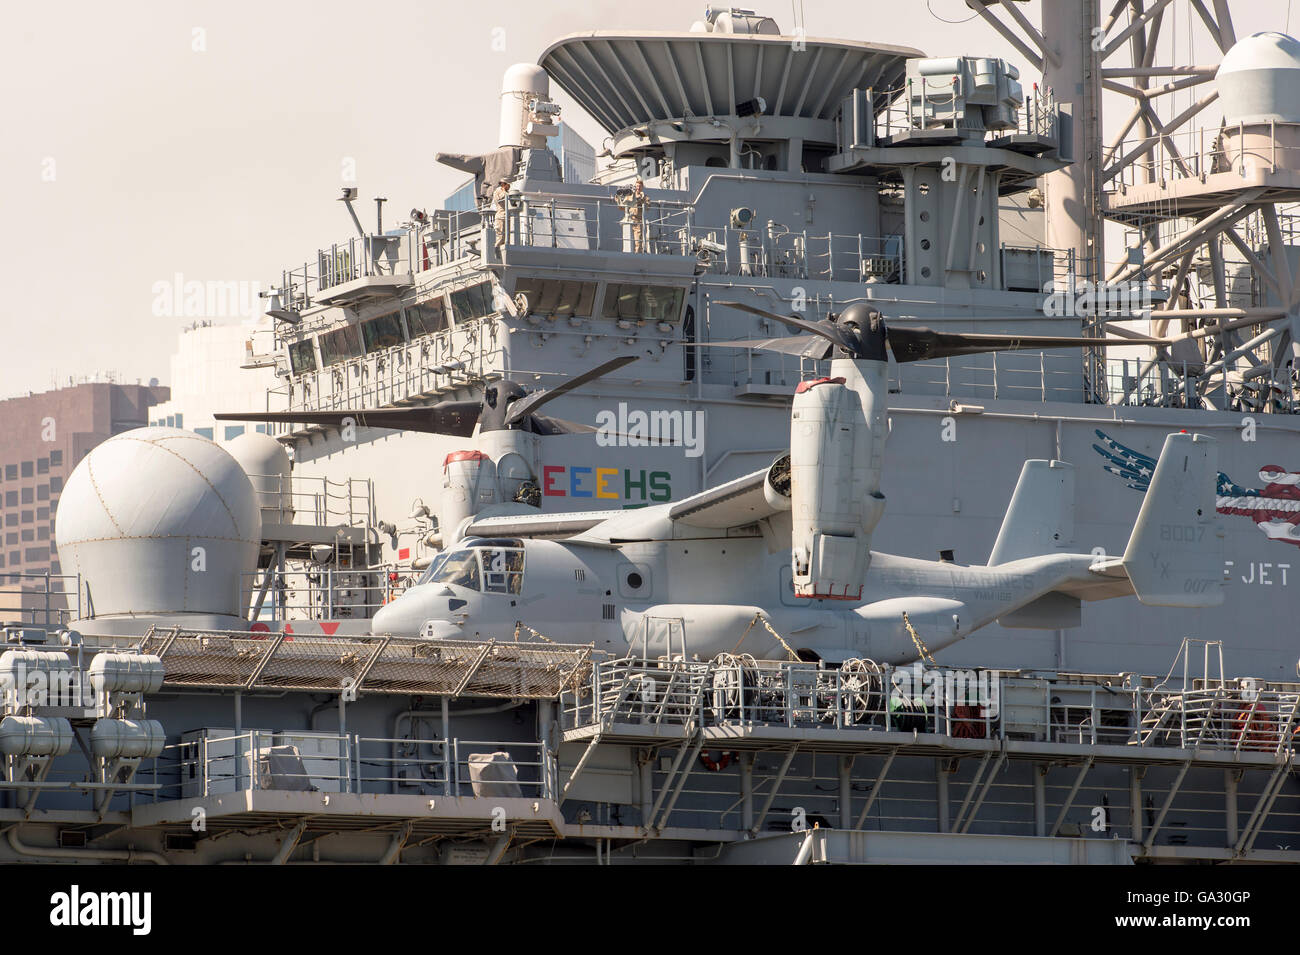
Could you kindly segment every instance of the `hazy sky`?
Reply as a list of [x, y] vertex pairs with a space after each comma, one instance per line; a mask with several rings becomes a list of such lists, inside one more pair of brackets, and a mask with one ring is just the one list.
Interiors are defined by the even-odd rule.
[[[4, 148], [0, 152], [0, 280], [4, 348], [0, 353], [0, 397], [49, 388], [53, 381], [113, 370], [124, 380], [166, 378], [178, 330], [195, 318], [158, 313], [157, 289], [181, 280], [269, 286], [286, 267], [353, 233], [338, 196], [346, 163], [354, 161], [364, 223], [373, 223], [373, 195], [387, 196], [386, 223], [394, 223], [414, 206], [434, 208], [465, 176], [432, 161], [437, 151], [480, 152], [496, 146], [499, 84], [503, 70], [514, 62], [533, 61], [552, 40], [568, 33], [600, 29], [684, 30], [703, 14], [704, 0], [545, 2], [296, 2], [236, 0], [107, 3], [102, 2], [7, 4], [0, 34]], [[807, 34], [916, 46], [931, 55], [999, 55], [1024, 66], [1022, 57], [979, 20], [951, 25], [972, 15], [960, 0], [804, 0]], [[1289, 0], [1237, 0], [1232, 4], [1238, 36], [1286, 26]], [[1177, 31], [1181, 63], [1213, 61], [1203, 34], [1189, 42], [1185, 21]], [[553, 87], [568, 122], [600, 149], [599, 128]], [[791, 5], [746, 2], [791, 32]]]

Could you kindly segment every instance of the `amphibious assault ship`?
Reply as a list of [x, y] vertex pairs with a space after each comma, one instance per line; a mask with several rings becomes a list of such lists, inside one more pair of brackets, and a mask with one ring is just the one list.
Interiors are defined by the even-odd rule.
[[[751, 10], [712, 10], [687, 32], [595, 32], [563, 38], [504, 75], [496, 148], [438, 157], [473, 176], [473, 208], [413, 210], [396, 228], [367, 230], [344, 193], [357, 232], [283, 271], [270, 302], [278, 380], [264, 408], [225, 409], [227, 417], [264, 425], [221, 448], [196, 434], [155, 426], [97, 447], [69, 481], [56, 512], [60, 560], [76, 574], [71, 605], [6, 630], [2, 854], [18, 858], [169, 862], [374, 862], [1294, 861], [1298, 786], [1291, 767], [1297, 702], [1293, 550], [1300, 507], [1294, 356], [1299, 335], [1290, 203], [1300, 198], [1300, 43], [1278, 33], [1236, 38], [1227, 2], [1188, 4], [1224, 56], [1218, 67], [1157, 64], [1164, 2], [1043, 4], [1037, 26], [1016, 3], [969, 5], [1025, 57], [1022, 62], [788, 33]], [[1124, 553], [1170, 433], [1216, 438], [1223, 603], [1196, 612], [1050, 593], [932, 655], [919, 614], [912, 660], [821, 657], [757, 613], [729, 654], [693, 654], [688, 618], [657, 620], [667, 639], [593, 642], [545, 623], [528, 578], [569, 574], [577, 603], [604, 621], [675, 598], [643, 567], [587, 581], [582, 567], [538, 564], [516, 534], [565, 542], [613, 511], [685, 502], [707, 508], [748, 501], [745, 479], [791, 448], [791, 400], [832, 375], [826, 356], [725, 345], [790, 337], [779, 316], [823, 320], [862, 304], [896, 327], [950, 335], [1133, 337], [1135, 358], [1037, 347], [889, 363], [880, 486], [888, 500], [871, 544], [966, 570], [990, 562], [1025, 460], [1070, 473], [1074, 496], [1046, 526], [1054, 545], [1098, 558]], [[450, 631], [401, 616], [419, 587], [456, 584], [519, 604], [513, 626], [486, 628], [448, 605]], [[546, 144], [560, 132], [553, 83], [603, 127], [605, 168], [580, 182]], [[1102, 142], [1102, 90], [1132, 98], [1133, 115]], [[772, 601], [797, 604], [794, 561], [771, 576]], [[1042, 209], [1042, 240], [1008, 240], [1008, 216], [1031, 222]], [[1223, 119], [1206, 133], [1188, 124], [1216, 101]], [[1205, 95], [1170, 118], [1164, 105], [1188, 89]], [[1119, 264], [1103, 253], [1108, 232], [1130, 245]], [[763, 653], [744, 643], [753, 628], [772, 631]], [[921, 689], [974, 683], [974, 698]], [[729, 515], [715, 537], [746, 537]]]

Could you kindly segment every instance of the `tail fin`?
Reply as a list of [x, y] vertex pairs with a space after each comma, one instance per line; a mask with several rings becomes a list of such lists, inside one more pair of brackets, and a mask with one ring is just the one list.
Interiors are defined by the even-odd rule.
[[1061, 461], [1027, 460], [1024, 464], [1005, 517], [988, 562], [989, 566], [1068, 549], [1074, 538], [1074, 493], [1075, 475], [1073, 465]]
[[1196, 607], [1215, 606], [1222, 603], [1222, 531], [1218, 523], [1215, 496], [1218, 468], [1217, 441], [1205, 435], [1181, 433], [1168, 435], [1121, 562], [1141, 603], [1159, 606]]

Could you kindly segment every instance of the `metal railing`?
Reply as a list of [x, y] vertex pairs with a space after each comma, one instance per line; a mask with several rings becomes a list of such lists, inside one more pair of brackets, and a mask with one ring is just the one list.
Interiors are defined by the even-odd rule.
[[1123, 140], [1108, 158], [1109, 165], [1126, 162], [1107, 187], [1108, 191], [1124, 191], [1128, 188], [1188, 179], [1206, 180], [1209, 175], [1230, 172], [1245, 176], [1248, 167], [1274, 172], [1280, 167], [1295, 169], [1300, 163], [1300, 147], [1278, 143], [1275, 121], [1269, 120], [1267, 137], [1259, 137], [1254, 144], [1247, 144], [1245, 132], [1262, 126], [1237, 124], [1221, 128], [1191, 127], [1152, 138], [1140, 137]]
[[863, 731], [901, 731], [963, 739], [1020, 739], [1089, 746], [1109, 744], [1145, 747], [1177, 747], [1287, 754], [1293, 751], [1300, 687], [1282, 684], [1247, 690], [1230, 683], [1186, 693], [1151, 686], [1149, 681], [1102, 675], [1010, 673], [918, 665], [894, 667], [857, 659], [835, 669], [809, 663], [763, 661], [726, 656], [711, 662], [633, 658], [593, 662], [589, 681], [564, 694], [560, 711], [565, 729], [612, 723], [679, 728], [693, 733], [695, 719], [706, 727], [733, 724]]
[[1297, 729], [1297, 709], [1300, 704], [1300, 693], [1279, 691], [1257, 691], [1221, 685], [1216, 687], [1163, 695], [1143, 717], [1141, 744], [1278, 753], [1284, 751], [1281, 741], [1292, 740]]
[[9, 572], [0, 571], [0, 622], [19, 622], [50, 627], [65, 625], [68, 621], [82, 617], [82, 592], [80, 575]]
[[300, 310], [310, 307], [321, 293], [341, 285], [364, 278], [429, 272], [481, 253], [479, 246], [482, 215], [477, 211], [440, 211], [422, 221], [406, 223], [383, 234], [356, 235], [316, 251], [310, 259], [282, 271], [281, 287], [286, 305]]
[[[253, 730], [231, 735], [200, 736], [167, 746], [139, 774], [152, 782], [146, 799], [157, 801], [255, 791], [314, 792], [535, 798], [554, 799], [556, 775], [553, 754], [540, 742], [504, 742], [455, 739], [396, 739], [304, 732], [277, 732]], [[491, 774], [476, 772], [475, 767], [489, 762], [498, 770]]]
[[941, 394], [947, 397], [1036, 401], [1062, 400], [1078, 401], [1082, 389], [1083, 365], [1078, 355], [1044, 352], [1033, 355], [991, 354], [979, 358], [959, 357], [913, 363], [894, 369], [891, 375], [891, 387], [902, 393]]
[[[351, 619], [369, 619], [405, 588], [392, 578], [397, 569], [389, 564], [358, 570], [327, 566], [279, 571], [273, 567], [266, 570], [241, 574], [241, 607], [254, 607], [261, 592], [266, 591], [257, 620], [264, 622], [299, 619], [322, 620]], [[268, 585], [264, 578], [266, 573], [272, 574]]]
[[1169, 408], [1206, 408], [1212, 404], [1216, 409], [1249, 413], [1295, 414], [1300, 411], [1300, 395], [1295, 387], [1263, 377], [1251, 380], [1233, 372], [1203, 382], [1198, 376], [1200, 369], [1168, 360], [1110, 359], [1105, 366], [1105, 381], [1111, 404]]
[[347, 478], [335, 481], [322, 476], [277, 474], [273, 475], [250, 474], [260, 499], [263, 522], [307, 524], [320, 527], [344, 525], [350, 527], [369, 527], [374, 513], [373, 485], [369, 478]]
[[[874, 99], [885, 103], [875, 117], [876, 137], [883, 138], [917, 129], [947, 128], [957, 130], [964, 115], [957, 111], [958, 98], [953, 96], [950, 82], [933, 82], [921, 77], [922, 92], [914, 96], [914, 84], [910, 82], [893, 90], [875, 92]], [[998, 138], [1012, 132], [1033, 135], [1046, 140], [1059, 141], [1060, 110], [1050, 90], [1041, 90], [1036, 86], [1016, 112], [1015, 130], [989, 130], [984, 138]], [[978, 108], [966, 105], [965, 109]]]
[[[381, 407], [405, 399], [457, 388], [481, 379], [500, 364], [501, 353], [495, 320], [485, 319], [465, 323], [307, 373], [295, 375], [288, 386], [268, 391], [268, 411], [327, 410]], [[271, 425], [275, 433], [286, 433], [289, 425]]]
[[704, 271], [712, 274], [819, 279], [859, 282], [868, 280], [900, 281], [903, 270], [903, 244], [900, 236], [796, 232], [773, 222], [740, 229], [729, 225], [704, 226], [694, 223], [694, 209], [686, 203], [656, 200], [646, 203], [639, 223], [613, 199], [524, 194], [508, 215], [507, 245], [697, 257]]

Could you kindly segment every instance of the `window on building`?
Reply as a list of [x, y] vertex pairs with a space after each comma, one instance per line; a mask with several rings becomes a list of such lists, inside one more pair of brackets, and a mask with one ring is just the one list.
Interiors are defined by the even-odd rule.
[[29, 478], [34, 476], [34, 462], [30, 461], [21, 462], [21, 476], [24, 478]]
[[42, 525], [36, 528], [36, 536], [38, 541], [48, 541], [50, 537], [50, 531], [48, 525]]
[[49, 460], [51, 467], [61, 467], [63, 462], [63, 452], [60, 450], [53, 450], [49, 456]]
[[5, 466], [5, 480], [10, 481], [18, 480], [19, 472], [18, 465], [14, 464], [9, 464]]
[[317, 368], [315, 352], [312, 339], [308, 338], [291, 344], [289, 348], [289, 353], [291, 368], [294, 374], [300, 374], [314, 372]]
[[229, 441], [245, 433], [245, 427], [241, 425], [236, 426], [226, 426], [224, 429], [224, 440]]
[[63, 479], [59, 476], [52, 476], [49, 483], [49, 486], [52, 493], [58, 493], [63, 488]]
[[25, 487], [21, 489], [21, 503], [26, 504], [30, 504], [34, 502], [34, 488], [30, 487]]
[[21, 565], [22, 561], [22, 556], [21, 551], [14, 551], [9, 553], [8, 562], [11, 567], [16, 567]]
[[5, 492], [5, 507], [16, 507], [19, 503], [19, 492], [16, 490]]
[[628, 284], [610, 283], [606, 289], [602, 313], [607, 318], [623, 320], [661, 322], [675, 322], [679, 316], [684, 296], [684, 290], [680, 288]]
[[360, 335], [356, 325], [347, 325], [319, 336], [322, 365], [328, 366], [362, 355]]
[[33, 529], [23, 529], [21, 532], [21, 541], [25, 543], [32, 542], [35, 538], [35, 534]]
[[183, 420], [183, 414], [176, 414], [174, 417], [174, 425], [176, 428], [181, 429], [184, 427]]
[[412, 339], [425, 335], [432, 334], [447, 328], [447, 310], [443, 298], [439, 297], [418, 305], [410, 306], [405, 309], [405, 314], [408, 332]]
[[17, 532], [6, 532], [5, 539], [6, 546], [16, 546], [19, 542], [19, 536]]
[[49, 461], [48, 457], [41, 457], [43, 458], [38, 458], [36, 464], [37, 474], [47, 474], [49, 470]]
[[531, 313], [548, 317], [591, 316], [596, 292], [596, 283], [533, 278], [521, 278], [515, 283], [516, 294], [526, 295]]
[[49, 547], [36, 547], [34, 548], [28, 548], [24, 550], [24, 558], [28, 563], [47, 562], [49, 558]]
[[48, 484], [43, 484], [36, 487], [36, 497], [38, 501], [45, 501], [49, 500], [50, 494], [50, 489]]
[[5, 527], [16, 527], [19, 523], [19, 514], [16, 512], [12, 512], [5, 515]]
[[48, 521], [50, 516], [50, 511], [49, 507], [37, 507], [36, 518], [39, 521]]
[[21, 523], [26, 524], [32, 523], [34, 519], [34, 512], [30, 510], [25, 510], [21, 512]]
[[456, 322], [467, 322], [491, 314], [494, 310], [492, 288], [492, 282], [484, 282], [451, 293], [450, 297], [453, 312]]
[[165, 420], [165, 426], [170, 428], [175, 426], [175, 422], [176, 420], [174, 415], [168, 415]]
[[[208, 427], [195, 428], [195, 433], [210, 440], [214, 439], [214, 428]], [[51, 478], [51, 486], [54, 490], [54, 483], [58, 478]]]

